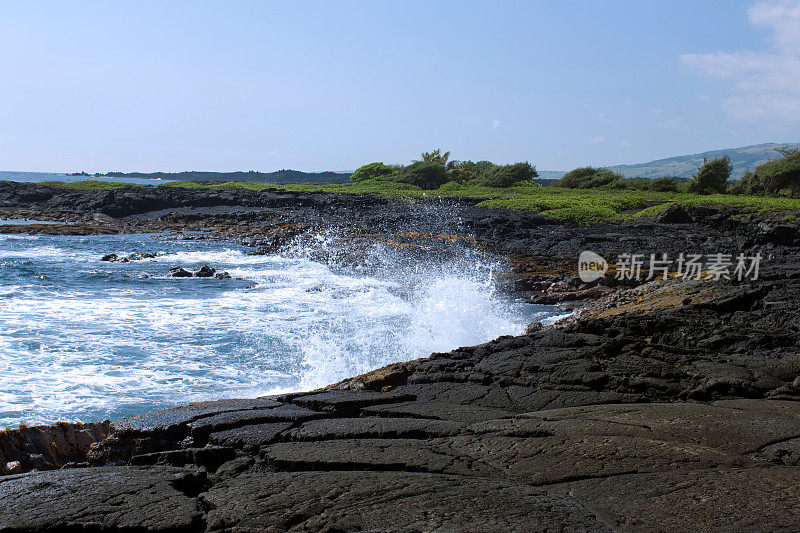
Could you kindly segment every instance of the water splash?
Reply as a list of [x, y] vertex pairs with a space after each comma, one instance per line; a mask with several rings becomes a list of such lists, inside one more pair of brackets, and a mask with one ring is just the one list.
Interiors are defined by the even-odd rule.
[[[415, 240], [422, 248], [402, 248], [387, 242], [400, 239], [391, 235], [380, 242], [342, 239], [341, 231], [313, 236], [314, 244], [299, 245], [285, 256], [249, 254], [247, 249], [226, 243], [168, 240], [158, 236], [133, 235], [81, 237], [41, 236], [36, 239], [10, 237], [0, 241], [0, 361], [0, 426], [118, 418], [193, 401], [226, 397], [250, 397], [272, 392], [315, 388], [391, 363], [490, 340], [502, 334], [520, 333], [531, 319], [553, 314], [553, 308], [516, 303], [496, 290], [495, 278], [503, 266], [484, 252], [456, 242]], [[204, 264], [229, 271], [234, 280], [171, 279], [165, 275], [171, 266], [196, 267]], [[112, 251], [120, 255], [148, 251], [161, 253], [158, 257], [126, 263], [101, 262], [99, 258]]]
[[[334, 228], [296, 239], [286, 250], [287, 256], [309, 258], [324, 262], [333, 271], [347, 269], [387, 282], [384, 293], [371, 292], [363, 301], [354, 300], [355, 308], [339, 317], [335, 326], [320, 327], [311, 332], [301, 347], [303, 370], [299, 386], [302, 390], [317, 388], [395, 362], [408, 360], [487, 341], [506, 334], [521, 334], [531, 320], [551, 316], [552, 308], [531, 306], [513, 300], [497, 292], [496, 276], [507, 269], [504, 263], [463, 237], [432, 232], [407, 232], [360, 240]], [[459, 224], [452, 220], [448, 228], [456, 228]]]

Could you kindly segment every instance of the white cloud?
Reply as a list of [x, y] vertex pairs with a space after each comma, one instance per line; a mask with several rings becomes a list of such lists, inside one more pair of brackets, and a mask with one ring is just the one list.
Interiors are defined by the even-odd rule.
[[757, 2], [748, 9], [748, 13], [751, 23], [758, 27], [773, 29], [774, 34], [772, 38], [776, 48], [796, 54], [800, 41], [799, 22], [800, 24], [800, 3], [796, 0], [764, 0]]
[[604, 140], [605, 139], [601, 136], [597, 136], [589, 139], [589, 142], [592, 144], [598, 144], [603, 142]]
[[628, 140], [624, 140], [620, 142], [620, 146], [623, 147], [627, 147], [631, 146], [631, 144]]
[[605, 113], [599, 113], [597, 117], [599, 121], [604, 122], [609, 122], [609, 120], [606, 115]]
[[663, 109], [657, 108], [654, 109], [653, 108], [651, 112], [656, 115], [662, 114], [663, 113]]
[[800, 0], [762, 0], [753, 4], [748, 10], [749, 20], [754, 26], [770, 30], [770, 51], [762, 53], [746, 50], [708, 54], [683, 54], [679, 59], [685, 65], [703, 74], [732, 82], [733, 93], [723, 101], [724, 109], [735, 118], [755, 121], [770, 119], [790, 123], [800, 122]]
[[494, 119], [493, 121], [492, 119], [492, 129], [499, 129], [501, 125], [501, 122], [498, 120]]

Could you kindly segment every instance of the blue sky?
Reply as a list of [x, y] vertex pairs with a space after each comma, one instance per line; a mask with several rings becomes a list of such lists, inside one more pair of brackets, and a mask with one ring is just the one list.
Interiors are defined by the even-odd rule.
[[447, 1], [195, 2], [3, 2], [0, 17], [0, 170], [60, 171], [155, 170], [349, 170], [369, 161], [407, 162], [435, 146], [452, 151], [454, 158], [506, 162], [529, 160], [542, 170], [641, 162], [668, 156], [757, 143], [800, 141], [800, 0], [735, 1]]

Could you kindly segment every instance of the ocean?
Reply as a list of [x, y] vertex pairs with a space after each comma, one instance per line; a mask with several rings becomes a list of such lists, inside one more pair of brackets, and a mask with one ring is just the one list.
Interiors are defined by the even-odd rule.
[[[490, 340], [505, 334], [520, 334], [532, 320], [555, 319], [556, 308], [526, 304], [499, 293], [494, 282], [500, 265], [467, 252], [456, 260], [423, 262], [409, 260], [393, 249], [375, 245], [362, 265], [348, 266], [311, 260], [302, 250], [290, 256], [250, 255], [250, 249], [231, 242], [187, 239], [165, 234], [59, 236], [0, 234], [0, 397], [0, 428], [43, 423], [112, 420], [195, 401], [260, 395], [312, 389], [392, 363]], [[229, 273], [230, 279], [169, 277], [170, 268], [196, 269], [204, 264]], [[124, 257], [136, 252], [157, 253], [157, 257], [126, 262], [100, 261], [109, 252]]]
[[130, 183], [144, 185], [157, 185], [170, 182], [175, 180], [150, 179], [146, 178], [125, 178], [105, 177], [83, 176], [72, 176], [65, 173], [24, 172], [6, 171], [0, 171], [0, 181], [9, 181], [33, 183], [47, 181], [53, 181], [72, 182], [88, 180], [97, 180], [101, 181]]

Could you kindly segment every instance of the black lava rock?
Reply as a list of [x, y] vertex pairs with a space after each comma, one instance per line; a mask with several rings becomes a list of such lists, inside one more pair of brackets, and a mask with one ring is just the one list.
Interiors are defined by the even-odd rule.
[[195, 271], [195, 277], [205, 278], [209, 278], [214, 276], [216, 270], [207, 265], [204, 265]]
[[181, 267], [175, 267], [169, 271], [171, 277], [192, 277], [192, 273], [188, 271]]

